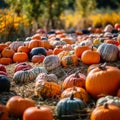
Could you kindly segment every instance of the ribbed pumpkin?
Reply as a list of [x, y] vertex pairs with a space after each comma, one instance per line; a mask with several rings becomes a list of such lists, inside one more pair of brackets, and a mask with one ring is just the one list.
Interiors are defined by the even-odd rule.
[[69, 55], [65, 56], [61, 59], [61, 63], [63, 67], [77, 66], [78, 64], [78, 57], [77, 56], [73, 54], [74, 55]]
[[25, 62], [28, 61], [28, 57], [27, 53], [23, 52], [16, 52], [13, 56], [13, 61], [15, 62], [19, 62], [17, 63], [21, 62]]
[[11, 86], [10, 80], [7, 76], [3, 75], [0, 75], [0, 93], [3, 92], [8, 92], [10, 90], [10, 86]]
[[35, 107], [35, 103], [32, 99], [26, 98], [24, 98], [20, 96], [13, 96], [7, 101], [6, 106], [6, 108], [9, 114], [17, 117], [22, 117], [23, 114], [26, 109], [30, 107]]
[[45, 81], [58, 83], [58, 79], [56, 75], [54, 74], [41, 73], [40, 72], [36, 78], [36, 81], [42, 80], [41, 79]]
[[3, 57], [1, 58], [0, 59], [0, 64], [7, 65], [12, 64], [12, 58], [9, 58]]
[[17, 52], [24, 52], [28, 54], [30, 51], [30, 50], [27, 45], [23, 45], [23, 46], [18, 47]]
[[76, 72], [66, 77], [62, 84], [62, 89], [66, 89], [74, 86], [81, 87], [85, 88], [85, 84], [86, 76], [79, 71], [76, 71]]
[[96, 51], [93, 50], [93, 48], [92, 46], [92, 50], [87, 50], [82, 53], [81, 57], [81, 61], [86, 64], [98, 64], [100, 61], [100, 53]]
[[97, 50], [100, 54], [102, 60], [105, 61], [112, 61], [110, 62], [117, 60], [118, 56], [118, 50], [117, 46], [112, 44], [102, 43], [98, 48]]
[[[56, 112], [59, 118], [62, 118], [64, 120], [66, 114], [66, 119], [67, 117], [67, 115], [74, 115], [79, 114], [81, 110], [83, 110], [86, 106], [83, 101], [77, 98], [74, 98], [74, 97], [73, 93], [71, 96], [60, 100], [57, 104], [56, 107]], [[70, 120], [72, 120], [76, 119], [74, 118], [72, 119]]]
[[65, 98], [70, 97], [71, 94], [74, 94], [74, 97], [77, 98], [78, 98], [85, 102], [85, 103], [88, 102], [89, 99], [87, 91], [84, 89], [83, 88], [74, 86], [75, 87], [71, 87], [64, 90], [61, 94], [61, 99]]
[[89, 72], [86, 78], [86, 90], [95, 98], [100, 98], [98, 97], [102, 95], [100, 94], [111, 95], [116, 95], [117, 93], [118, 88], [119, 90], [120, 80], [120, 70], [117, 68], [112, 66], [108, 66], [104, 64], [105, 65], [100, 65], [100, 66], [95, 68]]
[[5, 48], [9, 46], [4, 43], [0, 43], [0, 52]]
[[56, 55], [48, 55], [50, 56], [46, 56], [43, 62], [45, 68], [49, 71], [54, 69], [60, 66], [60, 61], [58, 56]]
[[5, 66], [1, 64], [0, 65], [0, 71], [4, 71], [6, 74], [7, 71]]
[[41, 81], [39, 78], [39, 80], [35, 82], [35, 87], [34, 92], [36, 96], [41, 96], [43, 98], [53, 98], [59, 95], [60, 95], [61, 91], [61, 89], [60, 85], [56, 84], [58, 83], [52, 82], [48, 82], [41, 79]]
[[35, 80], [36, 74], [33, 74], [35, 73], [31, 70], [23, 70], [15, 72], [13, 77], [13, 81], [16, 81], [14, 82], [18, 84], [19, 83], [24, 83], [29, 81], [30, 82], [34, 80]]
[[35, 78], [41, 73], [48, 73], [47, 69], [44, 67], [35, 67], [30, 70], [34, 73], [35, 77]]
[[15, 51], [16, 53], [19, 46], [23, 46], [25, 44], [23, 43], [25, 42], [21, 41], [17, 40], [19, 41], [15, 41], [10, 44], [9, 47]]
[[2, 53], [3, 58], [4, 57], [12, 58], [15, 52], [14, 50], [8, 47], [7, 47], [3, 49], [1, 55]]
[[5, 105], [0, 104], [0, 120], [10, 120], [8, 112]]
[[92, 112], [90, 118], [90, 120], [119, 120], [120, 118], [120, 107], [113, 105], [109, 104], [105, 104], [102, 106], [96, 107]]
[[32, 62], [34, 63], [38, 63], [38, 64], [42, 63], [45, 57], [44, 55], [33, 55], [31, 59]]
[[99, 98], [96, 103], [96, 107], [104, 105], [105, 103], [110, 104], [116, 105], [116, 106], [120, 107], [120, 98], [116, 96], [112, 96], [108, 95], [107, 96]]

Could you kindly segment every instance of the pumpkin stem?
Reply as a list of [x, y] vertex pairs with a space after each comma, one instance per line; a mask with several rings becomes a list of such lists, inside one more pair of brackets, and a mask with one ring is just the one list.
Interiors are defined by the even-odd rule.
[[70, 100], [73, 100], [74, 98], [74, 94], [72, 93], [70, 97]]
[[94, 51], [94, 46], [92, 44], [91, 50]]
[[37, 105], [37, 108], [40, 109], [40, 105]]
[[108, 103], [105, 103], [104, 106], [105, 109], [108, 109]]
[[104, 70], [106, 70], [106, 67], [107, 63], [106, 62], [103, 64], [99, 64], [98, 68], [99, 66], [99, 69]]
[[76, 71], [74, 77], [79, 78], [79, 75], [77, 75], [81, 72], [80, 71], [81, 70]]

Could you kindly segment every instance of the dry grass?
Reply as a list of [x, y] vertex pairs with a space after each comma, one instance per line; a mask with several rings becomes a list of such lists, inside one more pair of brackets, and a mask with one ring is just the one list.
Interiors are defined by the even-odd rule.
[[[36, 103], [36, 105], [46, 105], [50, 107], [53, 111], [54, 113], [55, 111], [55, 107], [57, 103], [59, 100], [59, 96], [56, 98], [51, 99], [47, 99], [45, 100], [41, 98], [35, 97], [34, 92], [34, 81], [32, 82], [21, 85], [19, 85], [15, 84], [12, 78], [13, 78], [14, 72], [14, 68], [16, 64], [16, 63], [12, 64], [11, 64], [7, 66], [6, 67], [8, 75], [9, 79], [10, 77], [11, 83], [11, 87], [10, 92], [7, 92], [0, 94], [0, 101], [2, 104], [6, 104], [7, 100], [11, 97], [15, 95], [19, 95], [25, 97], [27, 97], [33, 99]], [[87, 75], [87, 71], [88, 65], [86, 65], [79, 61], [79, 65], [77, 66], [72, 66], [68, 68], [64, 68], [61, 66], [52, 71], [51, 71], [48, 73], [53, 73], [57, 75], [59, 80], [59, 84], [62, 84], [62, 82], [65, 78], [67, 76], [73, 73], [78, 70], [81, 70], [81, 74], [82, 73], [86, 75]], [[119, 68], [120, 68], [120, 61], [115, 61], [117, 62], [107, 63], [109, 65], [115, 66]], [[29, 63], [34, 67], [42, 66], [42, 64], [37, 64]], [[75, 120], [88, 120], [88, 117], [83, 119], [81, 118]], [[13, 116], [12, 120], [22, 120], [19, 118], [14, 118]]]

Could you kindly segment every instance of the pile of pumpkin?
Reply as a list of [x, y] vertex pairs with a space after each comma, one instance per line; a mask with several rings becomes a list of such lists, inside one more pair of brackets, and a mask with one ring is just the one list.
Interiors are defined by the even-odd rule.
[[[26, 38], [26, 41], [19, 41], [3, 43], [0, 44], [0, 50], [1, 54], [0, 59], [0, 92], [9, 92], [11, 88], [11, 79], [8, 77], [5, 65], [16, 63], [16, 65], [13, 70], [14, 74], [12, 80], [15, 84], [19, 85], [26, 84], [33, 82], [34, 90], [34, 95], [37, 97], [41, 97], [45, 99], [54, 98], [59, 98], [58, 102], [55, 106], [54, 113], [50, 108], [46, 106], [40, 106], [36, 105], [35, 101], [29, 98], [24, 98], [20, 96], [13, 96], [7, 101], [5, 105], [1, 104], [0, 109], [1, 110], [0, 115], [0, 120], [10, 120], [10, 116], [20, 117], [24, 120], [53, 120], [55, 113], [59, 119], [63, 120], [68, 119], [84, 119], [81, 112], [84, 112], [90, 108], [90, 104], [92, 100], [96, 102], [90, 113], [87, 119], [94, 120], [105, 120], [107, 119], [112, 120], [116, 120], [120, 119], [120, 98], [120, 69], [113, 66], [109, 66], [105, 63], [110, 62], [119, 61], [120, 57], [120, 36], [119, 32], [112, 34], [115, 28], [108, 24], [104, 30], [104, 32], [100, 33], [96, 32], [91, 34], [88, 34], [89, 31], [76, 31], [74, 36], [66, 34], [63, 30], [50, 31], [49, 33], [42, 32], [40, 31], [31, 37]], [[50, 71], [54, 70], [60, 66], [65, 67], [79, 66], [79, 62], [90, 65], [87, 70], [87, 75], [83, 74], [82, 71], [78, 70], [74, 73], [66, 77], [64, 81], [60, 85], [57, 74], [50, 74]], [[28, 61], [39, 64], [42, 63], [42, 65], [37, 67], [32, 67], [28, 62]]]

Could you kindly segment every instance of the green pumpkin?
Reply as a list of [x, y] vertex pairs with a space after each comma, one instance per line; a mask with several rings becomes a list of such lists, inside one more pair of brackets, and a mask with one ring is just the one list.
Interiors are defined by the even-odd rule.
[[[75, 98], [74, 99], [74, 95], [72, 93], [71, 97], [65, 98], [60, 100], [57, 104], [56, 108], [56, 112], [58, 116], [59, 117], [64, 119], [65, 116], [70, 115], [79, 114], [81, 110], [83, 110], [86, 106], [86, 105], [81, 99]], [[70, 120], [70, 117], [69, 118]]]
[[111, 62], [117, 60], [118, 56], [118, 50], [117, 46], [116, 46], [112, 44], [102, 43], [98, 48], [97, 50], [100, 54], [101, 56], [101, 60], [106, 61], [110, 61]]
[[22, 71], [17, 71], [15, 74], [14, 72], [13, 81], [16, 81], [14, 82], [18, 84], [19, 83], [25, 83], [26, 82], [35, 80], [36, 74], [34, 74], [34, 72], [30, 70], [20, 70]]
[[99, 106], [106, 104], [104, 103], [111, 104], [112, 104], [120, 107], [120, 98], [115, 96], [113, 96], [107, 95], [109, 96], [102, 97], [98, 99], [96, 103], [96, 107]]

